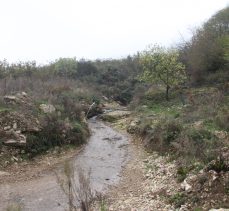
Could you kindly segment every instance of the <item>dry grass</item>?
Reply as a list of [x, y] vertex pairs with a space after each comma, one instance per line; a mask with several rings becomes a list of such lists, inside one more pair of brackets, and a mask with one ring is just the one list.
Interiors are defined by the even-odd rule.
[[66, 162], [64, 166], [64, 176], [62, 177], [57, 174], [57, 179], [62, 189], [67, 196], [68, 197], [69, 211], [76, 211], [78, 207], [81, 211], [90, 211], [90, 207], [94, 198], [95, 198], [95, 193], [92, 192], [90, 181], [90, 172], [86, 173], [81, 168], [77, 168], [77, 174], [76, 174], [74, 166], [68, 162]]
[[41, 77], [33, 76], [29, 77], [23, 76], [15, 78], [9, 76], [3, 79], [0, 79], [0, 96], [4, 96], [4, 95], [23, 91], [29, 93], [33, 98], [34, 99], [38, 101], [46, 100], [50, 102], [52, 102], [56, 100], [60, 94], [69, 92], [80, 97], [84, 97], [86, 100], [87, 96], [89, 96], [94, 94], [95, 93], [95, 89], [84, 84], [79, 81], [61, 77], [56, 76], [43, 78]]

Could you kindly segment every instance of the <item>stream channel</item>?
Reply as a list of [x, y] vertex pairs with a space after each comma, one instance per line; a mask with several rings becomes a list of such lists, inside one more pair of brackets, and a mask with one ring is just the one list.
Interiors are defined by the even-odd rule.
[[[87, 144], [81, 152], [71, 161], [75, 174], [79, 169], [87, 173], [89, 175], [90, 185], [92, 190], [98, 193], [105, 193], [109, 188], [109, 187], [118, 183], [121, 176], [121, 172], [129, 156], [128, 149], [129, 144], [128, 137], [118, 132], [95, 118], [89, 119], [89, 127], [91, 131], [91, 136]], [[10, 204], [21, 204], [22, 210], [29, 211], [60, 211], [67, 210], [68, 206], [68, 200], [59, 183], [55, 172], [48, 172], [40, 177], [30, 181], [4, 184], [0, 184], [0, 210], [6, 210], [6, 207]], [[63, 174], [63, 166], [59, 166], [55, 171]]]

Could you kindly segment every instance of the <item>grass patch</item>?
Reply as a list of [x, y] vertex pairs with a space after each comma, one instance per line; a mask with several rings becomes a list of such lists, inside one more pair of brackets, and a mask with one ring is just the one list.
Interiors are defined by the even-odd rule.
[[184, 181], [187, 176], [188, 172], [189, 174], [190, 169], [186, 167], [182, 166], [180, 166], [179, 168], [178, 166], [177, 173], [177, 178], [179, 182], [180, 182]]
[[5, 112], [13, 110], [11, 108], [1, 107], [0, 108], [0, 112]]
[[187, 200], [187, 196], [183, 193], [177, 193], [173, 195], [172, 195], [169, 200], [170, 203], [174, 204], [175, 208], [177, 208], [181, 207], [181, 205], [185, 204], [186, 200]]

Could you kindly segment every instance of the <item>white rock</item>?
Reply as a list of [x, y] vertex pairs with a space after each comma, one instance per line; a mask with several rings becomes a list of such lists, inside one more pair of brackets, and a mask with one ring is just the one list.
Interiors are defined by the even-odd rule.
[[13, 129], [16, 130], [17, 129], [17, 125], [16, 121], [13, 125]]
[[181, 184], [181, 188], [186, 191], [188, 191], [192, 188], [191, 185], [188, 184], [186, 180], [184, 180]]
[[0, 171], [0, 176], [6, 176], [10, 175], [10, 173], [2, 171]]
[[21, 92], [21, 94], [23, 97], [27, 97], [27, 93], [25, 92]]
[[6, 96], [4, 96], [4, 100], [6, 103], [9, 102], [16, 102], [17, 101], [17, 97], [8, 95]]
[[12, 159], [16, 161], [19, 161], [17, 160], [19, 159], [14, 156], [12, 156]]
[[9, 126], [7, 126], [2, 129], [6, 130], [10, 130], [12, 128]]
[[54, 106], [50, 104], [42, 104], [38, 107], [45, 113], [52, 113], [56, 111], [54, 110], [56, 110]]

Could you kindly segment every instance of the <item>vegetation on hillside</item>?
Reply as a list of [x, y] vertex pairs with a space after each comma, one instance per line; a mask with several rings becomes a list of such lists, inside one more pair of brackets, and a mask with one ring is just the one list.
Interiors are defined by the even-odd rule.
[[180, 50], [181, 60], [186, 66], [187, 72], [190, 76], [191, 82], [196, 84], [200, 84], [206, 82], [215, 83], [218, 81], [222, 81], [227, 82], [229, 78], [228, 72], [229, 64], [229, 59], [228, 55], [229, 51], [229, 7], [226, 7], [214, 15], [201, 27], [194, 31], [193, 35], [190, 41], [184, 43], [180, 45]]
[[[90, 117], [99, 113], [104, 99], [117, 102], [122, 105], [128, 106], [139, 120], [134, 132], [144, 138], [145, 145], [149, 151], [157, 151], [163, 154], [169, 154], [178, 161], [177, 177], [179, 181], [183, 181], [188, 175], [202, 169], [215, 171], [219, 175], [217, 180], [206, 199], [215, 199], [220, 206], [220, 197], [228, 196], [228, 172], [229, 168], [228, 157], [229, 104], [229, 6], [217, 13], [193, 33], [192, 37], [189, 42], [182, 43], [176, 48], [164, 48], [157, 45], [133, 56], [121, 59], [87, 61], [89, 60], [77, 60], [73, 58], [62, 58], [43, 66], [39, 66], [34, 62], [21, 62], [14, 64], [10, 64], [6, 61], [0, 62], [0, 113], [2, 117], [9, 114], [13, 115], [20, 114], [38, 119], [41, 124], [42, 129], [36, 132], [25, 132], [21, 135], [27, 135], [27, 145], [20, 153], [31, 155], [35, 155], [55, 146], [62, 146], [66, 144], [78, 145], [83, 143], [89, 135], [85, 116], [91, 103], [97, 104], [88, 115]], [[17, 104], [9, 105], [4, 102], [4, 96], [12, 96], [25, 91], [31, 98], [31, 107], [29, 100], [28, 106], [21, 106]], [[193, 200], [193, 194], [179, 193], [171, 201], [180, 205], [180, 200], [184, 199], [196, 206], [201, 206], [203, 202], [198, 194]], [[56, 108], [54, 113], [44, 114], [39, 109], [40, 104], [51, 104]], [[2, 123], [0, 130], [0, 150], [5, 151], [3, 137], [7, 130]], [[202, 186], [207, 185], [207, 178], [200, 181]], [[223, 186], [220, 190], [216, 188], [219, 183]], [[229, 206], [229, 201], [225, 201], [225, 206]]]

